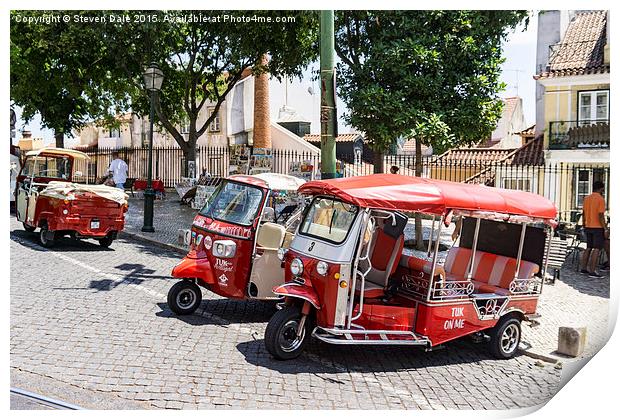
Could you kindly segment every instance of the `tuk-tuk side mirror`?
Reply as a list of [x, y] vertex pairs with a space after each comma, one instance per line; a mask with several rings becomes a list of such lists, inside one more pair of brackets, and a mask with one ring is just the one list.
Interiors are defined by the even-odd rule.
[[263, 223], [264, 222], [275, 222], [275, 212], [274, 208], [270, 207], [265, 207], [262, 218]]

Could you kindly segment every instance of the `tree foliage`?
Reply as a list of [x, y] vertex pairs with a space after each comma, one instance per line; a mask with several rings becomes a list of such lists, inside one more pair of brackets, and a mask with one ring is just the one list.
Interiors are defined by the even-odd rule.
[[[109, 76], [110, 56], [104, 39], [100, 36], [101, 30], [96, 25], [72, 21], [66, 24], [61, 18], [47, 22], [33, 21], [37, 18], [42, 19], [49, 11], [12, 11], [10, 30], [10, 99], [23, 110], [22, 116], [27, 122], [38, 112], [41, 116], [43, 126], [55, 131], [56, 145], [62, 148], [64, 134], [70, 134], [73, 129], [80, 128], [91, 119], [106, 114], [116, 99], [105, 87], [105, 83]], [[94, 15], [100, 12], [69, 11], [65, 14], [72, 16]], [[57, 11], [55, 15], [60, 16], [64, 13]], [[25, 23], [25, 19], [31, 19], [30, 23]]]
[[336, 50], [341, 62], [338, 69], [338, 90], [349, 110], [346, 117], [350, 124], [364, 131], [377, 152], [385, 151], [399, 136], [414, 137], [437, 151], [482, 140], [492, 132], [501, 114], [502, 103], [497, 94], [505, 88], [500, 79], [502, 56], [501, 45], [509, 31], [527, 18], [527, 12], [521, 11], [344, 11], [336, 14]]
[[[156, 62], [165, 74], [161, 93], [155, 96], [157, 117], [160, 123], [181, 147], [187, 160], [194, 160], [197, 139], [204, 134], [217, 114], [226, 96], [242, 78], [244, 70], [251, 68], [256, 73], [267, 71], [275, 77], [301, 75], [303, 68], [316, 57], [318, 50], [318, 21], [314, 12], [294, 11], [158, 11], [143, 13], [152, 16], [150, 21], [120, 25], [108, 25], [106, 31], [110, 47], [120, 57], [115, 70], [119, 83], [119, 93], [127, 92], [126, 103], [130, 103], [133, 111], [145, 115], [148, 111], [149, 99], [143, 87], [142, 74], [144, 67], [151, 62]], [[213, 106], [213, 112], [204, 120], [198, 117], [204, 106]], [[189, 124], [189, 132], [186, 138], [177, 127], [182, 121]], [[260, 58], [267, 53], [270, 61], [267, 66], [259, 66]], [[277, 18], [294, 17], [294, 21], [284, 22], [275, 22]], [[201, 17], [202, 21], [188, 20], [188, 16]], [[241, 17], [251, 17], [250, 21], [238, 22]], [[227, 20], [222, 19], [224, 15], [232, 16]], [[212, 22], [204, 22], [209, 17]]]

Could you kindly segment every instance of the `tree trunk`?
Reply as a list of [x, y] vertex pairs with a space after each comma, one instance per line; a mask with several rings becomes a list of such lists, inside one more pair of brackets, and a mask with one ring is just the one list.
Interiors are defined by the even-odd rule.
[[383, 152], [375, 151], [373, 151], [373, 157], [374, 173], [376, 174], [380, 174], [384, 173], [384, 156]]
[[64, 146], [64, 133], [59, 131], [55, 131], [54, 138], [55, 136], [55, 144], [57, 148], [63, 148]]
[[191, 140], [187, 143], [187, 147], [182, 147], [184, 157], [185, 165], [184, 163], [183, 173], [184, 177], [190, 177], [190, 162], [194, 163], [193, 177], [196, 177], [196, 170], [197, 172], [196, 165], [196, 141], [192, 142]]
[[[420, 214], [416, 212], [415, 217], [415, 241], [417, 250], [425, 250], [426, 248], [424, 245], [423, 236], [422, 219]], [[422, 162], [421, 143], [417, 138], [415, 141], [415, 176], [419, 177], [422, 175], [423, 169]], [[430, 241], [430, 235], [429, 238]]]

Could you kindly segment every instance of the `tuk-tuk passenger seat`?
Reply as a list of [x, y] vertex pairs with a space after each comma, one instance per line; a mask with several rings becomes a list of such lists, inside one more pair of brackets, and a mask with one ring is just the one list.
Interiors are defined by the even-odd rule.
[[[370, 246], [369, 254], [370, 258], [370, 270], [366, 276], [364, 288], [364, 296], [368, 298], [375, 298], [383, 296], [385, 287], [386, 289], [389, 279], [395, 272], [398, 266], [404, 247], [404, 230], [408, 221], [407, 217], [399, 213], [395, 213], [395, 226], [391, 218], [377, 220], [377, 225]], [[369, 268], [360, 263], [360, 271], [364, 271]]]
[[[481, 251], [476, 251], [474, 266], [475, 270], [472, 276], [472, 282], [477, 293], [493, 293], [505, 295], [509, 294], [510, 283], [513, 281], [516, 268], [517, 260], [514, 258]], [[459, 247], [453, 247], [449, 251], [444, 264], [444, 268], [447, 280], [459, 281], [467, 279], [472, 250], [467, 248]], [[539, 270], [539, 266], [532, 262], [523, 259], [520, 266], [518, 278], [523, 279], [528, 279], [533, 277]]]
[[266, 222], [259, 227], [257, 234], [256, 242], [258, 248], [266, 250], [272, 250], [277, 251], [282, 244], [285, 238], [286, 231], [284, 226], [274, 223], [270, 222]]

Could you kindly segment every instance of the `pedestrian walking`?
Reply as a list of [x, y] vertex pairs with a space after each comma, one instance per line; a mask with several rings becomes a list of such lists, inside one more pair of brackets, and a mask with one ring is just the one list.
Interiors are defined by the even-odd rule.
[[583, 219], [587, 245], [587, 249], [583, 252], [580, 263], [580, 269], [581, 273], [590, 275], [588, 277], [599, 278], [603, 277], [597, 270], [597, 266], [601, 252], [609, 235], [605, 214], [606, 205], [602, 195], [606, 186], [600, 181], [593, 182], [593, 193], [584, 198], [583, 205]]
[[125, 161], [121, 159], [119, 154], [116, 150], [112, 155], [113, 159], [109, 167], [108, 171], [112, 176], [114, 183], [116, 187], [124, 190], [124, 184], [127, 178], [128, 165]]

